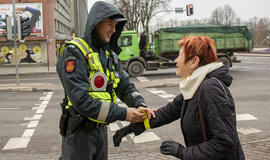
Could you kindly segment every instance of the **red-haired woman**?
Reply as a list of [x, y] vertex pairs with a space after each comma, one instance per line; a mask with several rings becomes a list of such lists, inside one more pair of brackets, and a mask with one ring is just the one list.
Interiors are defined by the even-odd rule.
[[[214, 41], [208, 37], [204, 36], [191, 36], [183, 39], [178, 42], [180, 48], [179, 55], [175, 60], [177, 67], [176, 75], [182, 78], [179, 85], [181, 93], [171, 102], [165, 106], [158, 109], [155, 113], [156, 117], [150, 120], [150, 125], [152, 129], [172, 122], [181, 118], [180, 124], [184, 138], [186, 147], [179, 143], [171, 140], [162, 142], [160, 149], [161, 153], [174, 156], [180, 159], [189, 160], [244, 160], [245, 158], [238, 136], [236, 127], [235, 106], [233, 98], [228, 88], [232, 82], [232, 77], [229, 72], [227, 67], [218, 61], [216, 46]], [[113, 137], [115, 146], [119, 146], [122, 138], [132, 132], [137, 136], [146, 130], [143, 123], [133, 123], [117, 131]]]

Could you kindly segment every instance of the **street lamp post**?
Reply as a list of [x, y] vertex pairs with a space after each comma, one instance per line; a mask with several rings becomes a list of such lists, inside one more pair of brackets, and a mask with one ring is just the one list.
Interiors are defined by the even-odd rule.
[[16, 40], [17, 30], [16, 21], [15, 6], [15, 0], [12, 0], [13, 6], [13, 17], [14, 33], [14, 49], [16, 60], [16, 83], [18, 87], [20, 82], [19, 81], [18, 65], [18, 58], [17, 47]]

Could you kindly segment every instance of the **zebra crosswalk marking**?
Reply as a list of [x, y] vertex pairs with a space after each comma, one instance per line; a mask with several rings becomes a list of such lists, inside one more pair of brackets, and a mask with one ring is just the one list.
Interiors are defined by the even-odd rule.
[[52, 96], [53, 92], [44, 92], [43, 94], [47, 96], [41, 97], [38, 99], [42, 101], [39, 107], [33, 107], [32, 110], [37, 110], [36, 114], [31, 117], [25, 117], [24, 120], [26, 121], [30, 121], [27, 126], [22, 136], [20, 137], [18, 137], [10, 138], [3, 148], [2, 150], [10, 150], [23, 148], [27, 148], [28, 145], [31, 139], [35, 132], [36, 126], [37, 128], [38, 123], [42, 116], [42, 114], [47, 106]]
[[237, 114], [237, 118], [236, 116], [237, 120], [238, 121], [251, 120], [257, 120], [257, 118], [250, 114]]
[[141, 82], [148, 82], [149, 80], [145, 77], [137, 77], [137, 79]]
[[111, 123], [109, 124], [109, 128], [111, 131], [115, 131], [119, 129], [120, 129], [119, 125], [116, 123]]
[[161, 140], [160, 137], [157, 136], [154, 132], [148, 131], [149, 132], [144, 132], [141, 134], [137, 136], [133, 135], [135, 134], [131, 135], [130, 136], [130, 137], [134, 137], [133, 141], [135, 142], [133, 143], [143, 143], [152, 141], [156, 141]]
[[257, 129], [249, 127], [247, 128], [237, 127], [237, 131], [240, 133], [245, 134], [243, 135], [248, 135], [249, 134], [262, 132], [262, 130]]
[[[165, 91], [156, 89], [157, 88], [148, 88], [150, 89], [145, 89], [148, 90], [150, 92], [159, 96], [162, 98], [167, 99], [170, 101], [174, 100], [171, 98], [177, 97], [175, 95], [166, 93]], [[169, 98], [171, 99], [168, 99]]]

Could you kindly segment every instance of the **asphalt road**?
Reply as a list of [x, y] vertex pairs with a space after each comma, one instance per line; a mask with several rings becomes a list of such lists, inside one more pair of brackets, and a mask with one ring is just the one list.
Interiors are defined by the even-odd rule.
[[[46, 92], [0, 92], [0, 160], [9, 160], [30, 159], [28, 160], [44, 159], [48, 160], [57, 159], [60, 153], [61, 138], [58, 133], [58, 125], [60, 110], [59, 104], [63, 96], [63, 90], [56, 74], [44, 74], [21, 75], [20, 80], [21, 83], [44, 83], [53, 84], [59, 86], [52, 91]], [[270, 68], [270, 57], [262, 57], [240, 56], [238, 58], [243, 62], [234, 64], [230, 71], [233, 76], [234, 80], [230, 88], [236, 104], [237, 109], [239, 138], [240, 137], [242, 143], [267, 139], [270, 139], [270, 97], [270, 76], [269, 72]], [[111, 159], [125, 153], [134, 154], [138, 153], [157, 155], [161, 157], [159, 153], [159, 146], [162, 141], [172, 139], [183, 143], [183, 138], [180, 131], [179, 120], [166, 126], [148, 131], [144, 136], [136, 137], [128, 135], [119, 148], [112, 147], [112, 135], [117, 128], [127, 125], [127, 123], [120, 122], [116, 122], [108, 126], [109, 134], [109, 150]], [[144, 77], [131, 78], [147, 101], [148, 105], [153, 108], [158, 108], [166, 104], [179, 94], [177, 82], [181, 79], [175, 76], [175, 69], [165, 69], [163, 70], [145, 72]], [[16, 83], [13, 76], [0, 76], [0, 84]], [[120, 101], [120, 106], [125, 106]], [[161, 84], [171, 84], [165, 85], [158, 86]], [[148, 156], [139, 154], [138, 156]]]

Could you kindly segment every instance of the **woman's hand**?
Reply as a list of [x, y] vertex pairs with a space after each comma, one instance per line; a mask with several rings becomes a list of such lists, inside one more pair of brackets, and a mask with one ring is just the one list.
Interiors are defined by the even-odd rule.
[[138, 107], [138, 109], [137, 110], [142, 113], [143, 112], [145, 112], [147, 115], [147, 117], [150, 121], [151, 117], [155, 118], [155, 113], [154, 112], [158, 111], [156, 109], [152, 109], [143, 107]]

